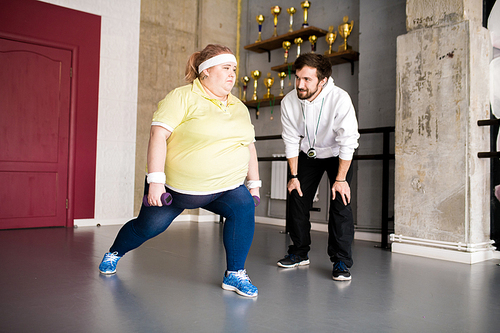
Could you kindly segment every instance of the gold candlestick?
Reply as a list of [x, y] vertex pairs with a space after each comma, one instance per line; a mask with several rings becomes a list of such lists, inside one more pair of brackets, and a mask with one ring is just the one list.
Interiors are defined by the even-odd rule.
[[353, 48], [347, 44], [347, 39], [348, 37], [351, 33], [353, 26], [353, 20], [349, 25], [348, 20], [348, 16], [344, 16], [343, 21], [344, 23], [338, 26], [339, 33], [344, 39], [344, 43], [338, 48], [339, 52], [345, 51]]
[[262, 33], [261, 35], [262, 23], [263, 23], [265, 19], [264, 15], [257, 15], [256, 18], [256, 20], [258, 24], [259, 29], [258, 38], [256, 42], [261, 42], [262, 40]]
[[310, 37], [309, 35], [309, 40], [311, 44], [311, 53], [315, 53], [316, 47], [317, 37], [315, 35], [311, 35]]
[[328, 51], [325, 51], [325, 54], [332, 54], [332, 45], [334, 42], [337, 36], [336, 32], [333, 32], [334, 28], [335, 27], [331, 26], [329, 27], [329, 31], [326, 35], [326, 42], [328, 43], [329, 47]]
[[300, 51], [301, 53], [300, 47], [303, 42], [303, 39], [299, 37], [297, 38], [295, 38], [294, 43], [297, 44], [297, 59], [300, 55]]
[[289, 28], [288, 32], [293, 32], [293, 27], [292, 29], [293, 23], [293, 16], [296, 12], [296, 9], [293, 7], [291, 7], [287, 9], [287, 13], [290, 15], [290, 19]]
[[277, 6], [273, 6], [272, 8], [271, 6], [271, 12], [274, 17], [274, 31], [272, 37], [276, 37], [278, 36], [277, 31], [278, 16], [281, 12], [281, 7]]
[[306, 28], [309, 27], [308, 20], [308, 9], [310, 8], [311, 2], [309, 1], [304, 1], [302, 2], [301, 3], [301, 7], [303, 8], [304, 12], [304, 21], [302, 25], [302, 28]]
[[270, 92], [272, 86], [274, 83], [274, 79], [271, 75], [271, 73], [268, 73], [267, 76], [268, 77], [264, 79], [264, 83], [267, 89], [267, 93], [265, 94], [263, 98], [266, 99], [271, 99], [275, 96]]
[[247, 85], [249, 81], [250, 80], [248, 76], [245, 76], [241, 78], [241, 81], [243, 85], [243, 91], [241, 100], [244, 101], [246, 101], [247, 87]]
[[254, 91], [252, 96], [252, 100], [256, 101], [257, 100], [258, 100], [257, 92], [258, 80], [260, 78], [261, 74], [259, 70], [254, 70], [256, 71], [252, 71], [251, 75], [254, 80]]
[[288, 61], [289, 50], [291, 46], [291, 42], [289, 41], [285, 41], [282, 43], [282, 47], [283, 47], [285, 51], [284, 55], [285, 61], [284, 63], [286, 64]]
[[280, 79], [280, 92], [279, 96], [284, 96], [284, 79], [286, 78], [287, 74], [284, 72], [280, 72], [278, 75], [278, 76]]

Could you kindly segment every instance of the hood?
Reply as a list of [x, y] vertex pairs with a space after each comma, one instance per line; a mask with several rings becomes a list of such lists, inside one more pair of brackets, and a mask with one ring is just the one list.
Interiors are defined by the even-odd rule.
[[329, 77], [326, 84], [323, 87], [319, 95], [311, 102], [307, 100], [303, 100], [298, 98], [296, 88], [295, 89], [295, 96], [300, 103], [304, 104], [304, 106], [309, 105], [313, 105], [317, 103], [321, 103], [322, 99], [330, 93], [331, 93], [335, 85], [332, 77]]

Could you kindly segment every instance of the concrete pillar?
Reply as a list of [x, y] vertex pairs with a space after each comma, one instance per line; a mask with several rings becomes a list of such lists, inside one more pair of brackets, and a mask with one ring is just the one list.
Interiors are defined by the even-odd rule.
[[488, 66], [491, 49], [489, 34], [481, 25], [482, 0], [449, 0], [443, 1], [407, 0], [407, 34], [397, 37], [397, 71], [395, 195], [395, 233], [391, 236], [393, 252], [410, 254], [466, 263], [472, 263], [492, 258], [493, 251], [490, 240], [489, 160], [477, 158], [477, 152], [489, 150], [489, 127], [478, 127], [477, 120], [489, 119], [488, 84]]

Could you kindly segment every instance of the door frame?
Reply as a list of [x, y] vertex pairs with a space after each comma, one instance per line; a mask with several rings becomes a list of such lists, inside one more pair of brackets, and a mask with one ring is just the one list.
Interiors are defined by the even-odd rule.
[[[78, 68], [78, 54], [76, 46], [67, 44], [33, 38], [21, 35], [11, 34], [0, 31], [0, 37], [6, 39], [48, 47], [61, 49], [71, 52], [71, 68], [72, 74], [70, 77], [70, 94], [69, 98], [70, 102], [69, 113], [69, 125], [68, 148], [68, 176], [66, 180], [67, 182], [67, 198], [69, 203], [73, 203], [75, 197], [74, 193], [75, 179], [75, 161], [76, 139], [75, 135], [76, 125], [76, 102], [74, 96], [76, 96], [77, 88], [77, 73], [74, 68]], [[66, 227], [73, 227], [74, 223], [74, 204], [68, 204], [66, 211]]]
[[96, 181], [97, 137], [99, 94], [100, 53], [101, 31], [101, 16], [35, 0], [0, 0], [0, 34], [5, 38], [69, 50], [73, 54], [72, 63], [73, 74], [71, 79], [70, 126], [68, 172], [68, 193], [69, 205], [67, 213], [67, 227], [74, 226], [74, 219], [93, 219], [95, 215]]

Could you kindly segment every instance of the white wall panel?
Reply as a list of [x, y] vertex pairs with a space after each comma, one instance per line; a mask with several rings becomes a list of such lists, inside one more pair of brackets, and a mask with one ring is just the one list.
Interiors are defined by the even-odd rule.
[[127, 219], [133, 217], [135, 152], [137, 105], [140, 17], [141, 0], [46, 0], [45, 2], [101, 16], [101, 39], [99, 97], [97, 153], [96, 166], [96, 188], [95, 219], [102, 220], [122, 218]]

